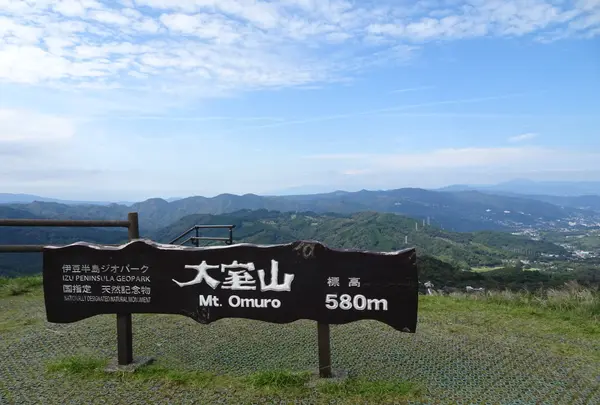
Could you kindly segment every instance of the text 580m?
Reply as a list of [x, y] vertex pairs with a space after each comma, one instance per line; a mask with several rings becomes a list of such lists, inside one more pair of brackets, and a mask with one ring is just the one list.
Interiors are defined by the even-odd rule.
[[382, 299], [366, 298], [364, 295], [360, 294], [352, 296], [348, 294], [343, 294], [338, 298], [338, 294], [326, 294], [325, 303], [326, 308], [332, 310], [336, 309], [349, 310], [353, 309], [356, 310], [379, 310], [388, 311], [388, 303], [386, 299]]

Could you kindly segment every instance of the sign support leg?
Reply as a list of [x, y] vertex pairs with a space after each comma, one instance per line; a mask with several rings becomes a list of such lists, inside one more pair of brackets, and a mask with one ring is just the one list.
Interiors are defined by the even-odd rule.
[[330, 328], [329, 324], [325, 324], [319, 322], [317, 326], [318, 338], [319, 369], [319, 376], [322, 378], [331, 378], [332, 376], [331, 358], [330, 343]]
[[[133, 361], [132, 327], [132, 317], [130, 313], [117, 314], [117, 331], [118, 365], [130, 365]], [[128, 216], [129, 225], [128, 230], [128, 239], [131, 241], [139, 238], [139, 222], [137, 213], [129, 213]]]
[[127, 365], [133, 363], [132, 331], [132, 319], [131, 314], [125, 313], [127, 314], [117, 314], [117, 329], [118, 351], [118, 365]]

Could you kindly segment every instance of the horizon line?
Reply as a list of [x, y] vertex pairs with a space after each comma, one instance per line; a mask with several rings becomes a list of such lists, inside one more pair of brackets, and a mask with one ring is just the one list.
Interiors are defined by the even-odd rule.
[[[11, 201], [0, 201], [0, 205], [14, 205], [30, 204], [36, 202], [56, 203], [68, 205], [109, 205], [113, 204], [129, 206], [151, 200], [162, 200], [170, 204], [173, 202], [191, 198], [199, 198], [212, 199], [227, 195], [238, 197], [250, 196], [267, 197], [286, 197], [320, 195], [339, 193], [380, 192], [386, 192], [405, 189], [416, 189], [437, 192], [468, 191], [481, 191], [480, 188], [484, 188], [504, 185], [516, 182], [526, 182], [538, 184], [549, 184], [564, 183], [571, 184], [600, 183], [600, 180], [569, 181], [557, 180], [532, 180], [525, 178], [516, 178], [498, 183], [466, 184], [454, 183], [442, 186], [432, 187], [425, 187], [409, 186], [386, 188], [361, 188], [358, 190], [337, 188], [326, 191], [322, 191], [294, 192], [293, 189], [300, 188], [318, 188], [318, 185], [293, 187], [287, 190], [281, 190], [274, 192], [245, 193], [239, 194], [228, 192], [219, 193], [209, 196], [198, 194], [189, 195], [182, 197], [161, 197], [155, 196], [142, 199], [130, 200], [125, 199], [113, 200], [82, 199], [49, 197], [41, 195], [28, 193], [0, 193], [0, 196], [28, 196], [33, 198], [21, 201], [17, 200]], [[525, 196], [536, 194], [517, 192], [511, 192], [515, 194], [521, 194]], [[465, 190], [444, 190], [455, 187], [460, 187]], [[505, 192], [510, 192], [512, 191], [498, 189], [488, 191]], [[587, 193], [580, 195], [600, 195]]]

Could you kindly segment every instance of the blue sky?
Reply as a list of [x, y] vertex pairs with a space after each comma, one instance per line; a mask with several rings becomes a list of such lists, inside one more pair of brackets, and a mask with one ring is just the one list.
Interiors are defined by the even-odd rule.
[[0, 0], [0, 192], [31, 193], [71, 199], [136, 200], [152, 197], [280, 192], [284, 190], [386, 189], [408, 186], [437, 187], [455, 183], [494, 183], [520, 177], [542, 180], [600, 180], [600, 0], [471, 0], [413, 1], [285, 0], [280, 1], [210, 0], [17, 0]]

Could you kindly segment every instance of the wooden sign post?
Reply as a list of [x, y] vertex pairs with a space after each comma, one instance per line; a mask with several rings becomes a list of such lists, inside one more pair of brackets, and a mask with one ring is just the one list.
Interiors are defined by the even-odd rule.
[[[62, 247], [44, 247], [44, 295], [48, 322], [60, 323], [74, 322], [99, 314], [122, 314], [143, 313], [176, 314], [187, 316], [205, 325], [223, 318], [243, 318], [286, 324], [303, 318], [318, 321], [319, 361], [320, 376], [331, 377], [331, 356], [329, 350], [329, 325], [346, 323], [366, 319], [379, 320], [400, 331], [414, 333], [417, 325], [418, 283], [415, 249], [381, 253], [330, 249], [317, 242], [300, 241], [288, 244], [266, 246], [245, 244], [202, 248], [164, 245], [145, 240], [138, 240], [119, 247], [78, 243]], [[119, 327], [129, 333], [130, 326], [120, 323]]]

